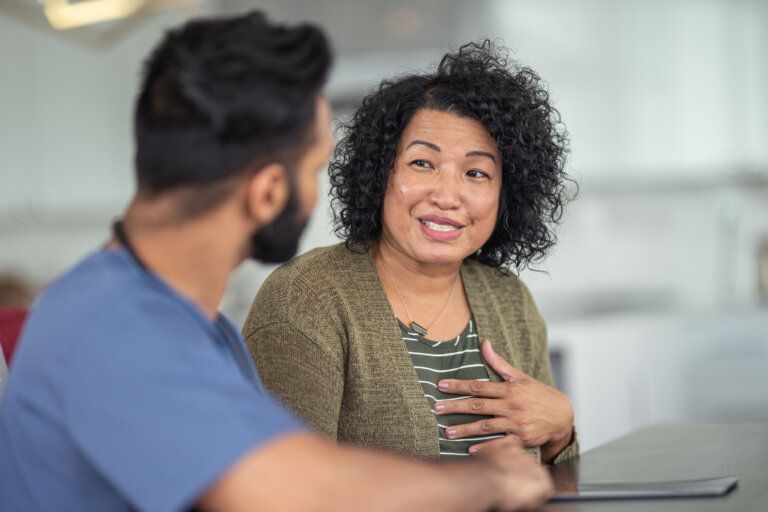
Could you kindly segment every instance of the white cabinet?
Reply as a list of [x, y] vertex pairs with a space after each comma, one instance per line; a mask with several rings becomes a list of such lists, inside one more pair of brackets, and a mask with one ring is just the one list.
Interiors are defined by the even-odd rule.
[[651, 423], [674, 423], [704, 421], [768, 420], [768, 309], [702, 314], [627, 315], [592, 318], [549, 325], [550, 347], [561, 370], [559, 386], [567, 392], [573, 401], [582, 449], [587, 449]]

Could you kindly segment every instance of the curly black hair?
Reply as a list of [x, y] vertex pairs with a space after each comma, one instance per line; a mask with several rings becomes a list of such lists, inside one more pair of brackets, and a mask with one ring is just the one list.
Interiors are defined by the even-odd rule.
[[409, 75], [382, 82], [363, 102], [350, 121], [340, 126], [345, 133], [338, 144], [329, 169], [335, 231], [352, 251], [359, 247], [366, 248], [381, 235], [381, 211], [390, 173], [394, 164], [398, 140], [415, 113], [421, 110], [435, 110], [477, 120], [486, 128], [498, 146], [502, 160], [502, 182], [496, 226], [490, 237], [480, 249], [469, 257], [499, 270], [513, 266], [519, 270], [543, 259], [556, 241], [555, 225], [562, 219], [564, 205], [572, 198], [568, 184], [576, 184], [564, 171], [568, 147], [568, 137], [557, 110], [550, 105], [547, 89], [538, 75], [527, 67], [508, 68], [505, 49], [488, 40], [466, 44], [444, 56], [434, 73]]

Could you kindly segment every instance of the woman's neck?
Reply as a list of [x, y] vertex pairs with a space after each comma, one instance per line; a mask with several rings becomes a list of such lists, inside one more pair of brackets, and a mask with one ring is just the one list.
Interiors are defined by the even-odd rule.
[[374, 261], [379, 265], [384, 267], [385, 273], [391, 274], [391, 278], [397, 285], [402, 293], [415, 294], [421, 296], [446, 295], [454, 284], [461, 267], [462, 261], [445, 264], [435, 264], [418, 261], [407, 255], [402, 251], [383, 240], [373, 243], [372, 250]]
[[394, 250], [385, 243], [375, 243], [372, 247], [373, 260], [381, 282], [394, 313], [402, 322], [418, 331], [413, 325], [414, 322], [429, 332], [420, 334], [432, 340], [452, 339], [463, 330], [471, 315], [470, 309], [460, 276], [461, 263], [433, 265], [425, 264], [406, 257], [401, 251]]

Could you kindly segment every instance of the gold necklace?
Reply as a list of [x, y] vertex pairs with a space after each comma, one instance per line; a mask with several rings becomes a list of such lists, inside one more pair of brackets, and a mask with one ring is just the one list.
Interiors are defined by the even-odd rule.
[[384, 258], [379, 245], [378, 250], [379, 256], [382, 263], [389, 278], [392, 282], [408, 317], [409, 323], [412, 330], [424, 338], [428, 333], [429, 328], [431, 328], [445, 310], [450, 301], [454, 289], [459, 276], [459, 271], [457, 273], [449, 293], [447, 300], [440, 311], [430, 324], [428, 329], [413, 321], [405, 301], [393, 276]]

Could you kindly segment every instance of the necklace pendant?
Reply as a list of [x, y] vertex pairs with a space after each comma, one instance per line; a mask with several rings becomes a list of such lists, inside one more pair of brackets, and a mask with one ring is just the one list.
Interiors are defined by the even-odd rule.
[[411, 325], [410, 325], [414, 332], [415, 332], [421, 336], [426, 336], [428, 332], [428, 330], [420, 325], [414, 321], [411, 321]]

